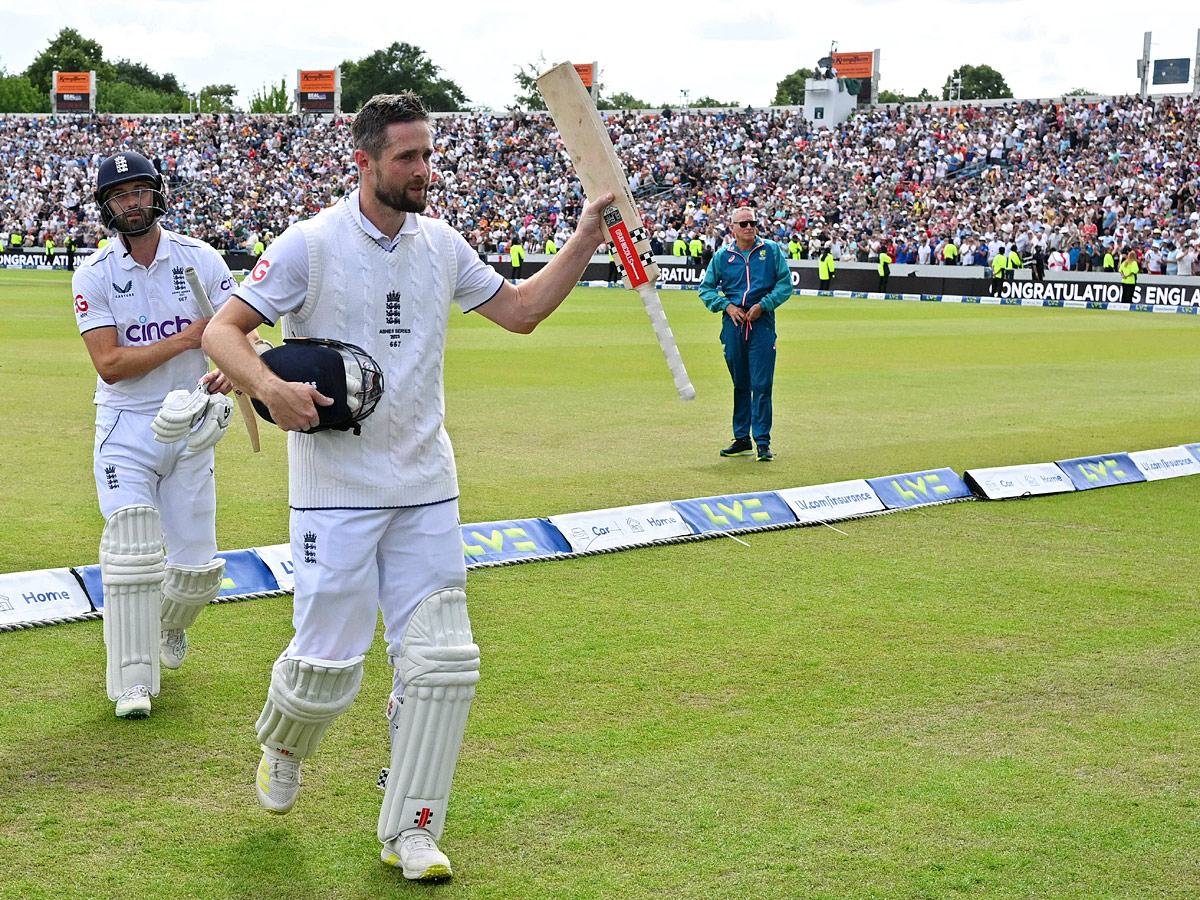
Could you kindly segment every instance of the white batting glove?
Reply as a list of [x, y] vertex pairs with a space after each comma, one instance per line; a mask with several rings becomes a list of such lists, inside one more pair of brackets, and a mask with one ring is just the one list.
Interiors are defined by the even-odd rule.
[[258, 356], [262, 355], [268, 350], [272, 349], [273, 345], [268, 340], [259, 338], [254, 341], [252, 345], [255, 352]]
[[182, 440], [203, 417], [208, 404], [209, 396], [205, 387], [201, 386], [190, 392], [183, 390], [175, 390], [167, 394], [158, 413], [151, 425], [156, 441], [169, 444]]
[[234, 402], [226, 395], [208, 395], [208, 402], [197, 427], [188, 435], [187, 444], [189, 450], [200, 451], [212, 447], [223, 437], [231, 419]]
[[346, 381], [347, 397], [347, 404], [351, 413], [355, 413], [362, 407], [362, 402], [358, 395], [362, 388], [362, 384], [361, 379], [347, 371]]

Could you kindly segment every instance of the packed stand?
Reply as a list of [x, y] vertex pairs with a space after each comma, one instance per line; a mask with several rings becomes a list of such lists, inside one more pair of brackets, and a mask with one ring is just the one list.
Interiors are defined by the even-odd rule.
[[[723, 242], [730, 211], [741, 203], [759, 206], [770, 236], [806, 258], [827, 247], [838, 260], [874, 261], [882, 248], [898, 263], [987, 265], [1003, 248], [1050, 269], [1100, 270], [1106, 254], [1136, 248], [1148, 273], [1191, 274], [1200, 245], [1198, 104], [1190, 99], [1121, 97], [1093, 103], [1016, 101], [1002, 106], [917, 107], [864, 110], [833, 130], [815, 129], [796, 111], [607, 113], [606, 120], [660, 254], [699, 241], [706, 255]], [[0, 233], [22, 230], [30, 247], [74, 233], [80, 246], [93, 246], [101, 236], [89, 188], [101, 159], [118, 148], [137, 149], [160, 165], [172, 189], [167, 227], [205, 239], [222, 250], [246, 250], [351, 191], [357, 182], [347, 118], [235, 114], [197, 117], [0, 117]], [[531, 254], [561, 246], [573, 229], [583, 196], [548, 116], [534, 113], [445, 116], [434, 119], [436, 183], [429, 213], [449, 220], [481, 252], [504, 252], [515, 239]]]

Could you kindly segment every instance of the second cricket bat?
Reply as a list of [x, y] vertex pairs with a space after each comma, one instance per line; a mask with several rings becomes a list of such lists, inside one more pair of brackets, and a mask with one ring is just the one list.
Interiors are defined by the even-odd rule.
[[[240, 391], [235, 391], [236, 400], [244, 422], [253, 452], [260, 452], [260, 436], [256, 418], [249, 398]], [[188, 265], [185, 269], [185, 276], [193, 295], [205, 316], [210, 317], [214, 315], [214, 310], [210, 300], [195, 268]]]
[[649, 238], [633, 200], [626, 175], [595, 105], [572, 64], [564, 61], [537, 78], [538, 88], [553, 119], [589, 201], [611, 191], [615, 199], [604, 211], [603, 218], [611, 249], [626, 287], [638, 293], [650, 318], [658, 341], [665, 356], [680, 398], [686, 402], [695, 398], [695, 390], [689, 379], [656, 288], [659, 271], [651, 252]]

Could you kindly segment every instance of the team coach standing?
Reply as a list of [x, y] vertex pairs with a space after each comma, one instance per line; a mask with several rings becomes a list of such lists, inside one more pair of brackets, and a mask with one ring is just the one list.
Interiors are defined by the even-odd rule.
[[741, 206], [732, 215], [733, 240], [714, 255], [699, 288], [701, 299], [710, 311], [723, 314], [721, 337], [725, 358], [734, 385], [733, 443], [720, 451], [722, 457], [739, 455], [752, 450], [751, 436], [757, 446], [757, 461], [771, 461], [772, 390], [776, 355], [775, 309], [792, 295], [792, 283], [784, 252], [775, 242], [758, 238], [755, 210]]

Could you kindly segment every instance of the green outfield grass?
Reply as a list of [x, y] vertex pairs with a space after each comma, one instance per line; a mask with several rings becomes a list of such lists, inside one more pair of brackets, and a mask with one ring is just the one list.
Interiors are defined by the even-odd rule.
[[[387, 754], [383, 707], [390, 678], [380, 641], [370, 654], [362, 694], [308, 763], [299, 806], [282, 819], [258, 809], [251, 784], [258, 755], [252, 732], [274, 658], [290, 637], [290, 597], [213, 606], [195, 626], [187, 666], [163, 675], [163, 692], [146, 722], [116, 721], [104, 693], [102, 628], [98, 621], [0, 635], [0, 898], [381, 898], [401, 895], [467, 898], [1070, 898], [1200, 897], [1200, 722], [1194, 697], [1200, 678], [1200, 477], [1023, 501], [950, 505], [819, 527], [692, 543], [471, 573], [468, 593], [484, 669], [462, 752], [444, 845], [455, 865], [455, 881], [436, 889], [411, 887], [377, 862], [375, 777]], [[1200, 441], [1200, 321], [1191, 316], [793, 297], [780, 311], [773, 464], [716, 456], [729, 437], [730, 390], [713, 317], [691, 291], [662, 294], [699, 398], [681, 405], [636, 295], [586, 288], [530, 337], [509, 336], [476, 315], [453, 319], [447, 359], [448, 428], [456, 444], [465, 523], [802, 485], [945, 466], [965, 469]], [[94, 375], [75, 329], [65, 276], [0, 271], [0, 309], [9, 325], [0, 341], [0, 572], [94, 563], [100, 531], [90, 467]], [[237, 422], [218, 449], [219, 538], [224, 549], [278, 543], [287, 537], [283, 435], [264, 429], [263, 453], [253, 456]]]

